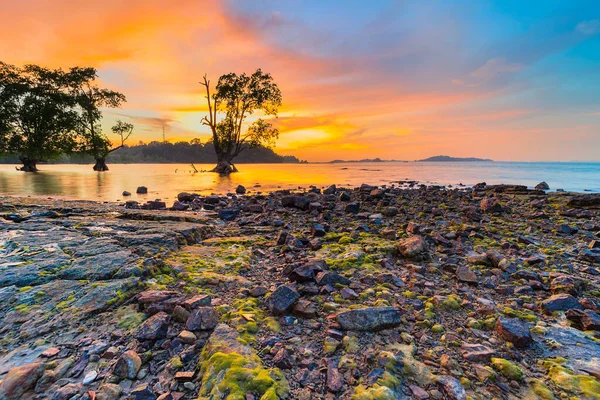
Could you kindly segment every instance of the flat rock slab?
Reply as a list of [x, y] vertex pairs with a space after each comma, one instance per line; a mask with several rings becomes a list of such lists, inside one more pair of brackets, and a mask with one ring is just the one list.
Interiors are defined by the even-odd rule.
[[346, 330], [363, 331], [376, 331], [399, 326], [401, 322], [401, 314], [400, 310], [394, 307], [369, 307], [371, 308], [366, 308], [347, 311], [337, 314], [336, 319], [342, 329]]

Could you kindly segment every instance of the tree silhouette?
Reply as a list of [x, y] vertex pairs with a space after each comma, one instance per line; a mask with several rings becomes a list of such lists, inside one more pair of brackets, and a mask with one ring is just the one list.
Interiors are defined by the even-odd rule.
[[[211, 127], [212, 140], [217, 158], [217, 164], [213, 171], [222, 174], [229, 174], [238, 170], [232, 162], [244, 149], [256, 147], [260, 145], [267, 147], [273, 144], [278, 137], [278, 130], [268, 122], [260, 118], [254, 121], [243, 134], [244, 122], [247, 117], [260, 110], [266, 116], [275, 115], [282, 102], [281, 92], [269, 73], [263, 73], [261, 69], [257, 69], [252, 75], [230, 73], [220, 77], [216, 86], [214, 94], [211, 95], [210, 82], [205, 75], [201, 84], [205, 87], [209, 113], [201, 120], [202, 124]], [[219, 120], [218, 114], [224, 115]]]

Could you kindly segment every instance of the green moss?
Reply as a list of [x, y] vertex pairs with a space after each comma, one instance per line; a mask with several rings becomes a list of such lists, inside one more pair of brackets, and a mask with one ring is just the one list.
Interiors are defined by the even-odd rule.
[[517, 318], [530, 322], [535, 323], [539, 320], [535, 314], [526, 312], [521, 310], [515, 310], [509, 307], [505, 307], [502, 312], [509, 317]]
[[25, 287], [21, 287], [19, 290], [20, 293], [28, 291], [33, 287], [31, 286], [23, 286]]
[[520, 381], [523, 377], [523, 371], [516, 365], [505, 359], [499, 358], [492, 358], [491, 360], [494, 368], [495, 369], [507, 378], [513, 380]]
[[575, 395], [582, 396], [587, 399], [600, 399], [600, 381], [593, 377], [588, 375], [578, 375], [568, 368], [563, 365], [566, 364], [567, 360], [563, 358], [555, 358], [553, 359], [548, 359], [538, 362], [542, 367], [547, 370], [548, 376], [557, 387], [564, 391]]
[[342, 340], [342, 344], [346, 353], [355, 353], [359, 351], [360, 349], [357, 338], [353, 336], [344, 336]]
[[431, 331], [434, 333], [441, 333], [445, 332], [445, 328], [443, 325], [439, 324], [436, 324], [431, 327]]
[[461, 300], [458, 296], [454, 295], [450, 295], [449, 297], [442, 302], [442, 306], [445, 308], [453, 310], [459, 310], [461, 307]]
[[118, 322], [117, 321], [117, 326], [122, 329], [126, 331], [131, 331], [137, 328], [146, 318], [145, 314], [136, 311], [135, 305], [129, 305], [131, 306], [123, 307], [117, 310], [115, 314], [115, 318]]
[[275, 400], [286, 397], [289, 389], [282, 373], [277, 369], [266, 369], [260, 364], [260, 360], [255, 356], [245, 357], [237, 353], [225, 353], [218, 351], [206, 358], [207, 354], [203, 353], [204, 360], [200, 366], [200, 373], [202, 381], [198, 399], [205, 400], [216, 398], [223, 398], [220, 394], [227, 394], [225, 400], [246, 400], [246, 394], [253, 393], [261, 400]]
[[532, 378], [528, 382], [532, 390], [535, 394], [539, 398], [543, 400], [554, 400], [555, 397], [552, 391], [540, 380]]
[[336, 340], [335, 339], [330, 337], [326, 337], [324, 341], [323, 348], [325, 353], [330, 355], [331, 354], [335, 353], [340, 343]]
[[176, 356], [171, 359], [170, 362], [171, 367], [176, 370], [183, 368], [183, 363], [180, 357]]
[[30, 311], [31, 311], [31, 307], [25, 304], [20, 304], [15, 307], [15, 311], [21, 312], [22, 313], [26, 313]]

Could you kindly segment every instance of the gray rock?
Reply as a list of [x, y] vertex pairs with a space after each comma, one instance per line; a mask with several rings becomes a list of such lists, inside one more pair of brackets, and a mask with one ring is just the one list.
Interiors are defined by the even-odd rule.
[[186, 329], [190, 331], [207, 330], [211, 330], [215, 328], [219, 321], [219, 317], [217, 311], [212, 307], [200, 307], [192, 311], [186, 322]]
[[267, 305], [272, 314], [278, 315], [283, 314], [291, 310], [300, 297], [297, 291], [286, 285], [282, 285], [277, 288], [269, 297], [267, 300]]
[[133, 350], [128, 350], [120, 356], [115, 365], [113, 372], [115, 375], [121, 378], [134, 379], [139, 371], [142, 363], [141, 359], [137, 353]]
[[139, 340], [156, 340], [160, 339], [165, 338], [168, 330], [170, 320], [170, 316], [164, 312], [159, 312], [146, 320], [142, 323], [134, 333], [134, 337]]
[[541, 307], [546, 313], [550, 314], [556, 311], [566, 311], [572, 309], [576, 309], [581, 310], [583, 308], [576, 298], [571, 295], [562, 293], [553, 295], [546, 299], [541, 302]]
[[336, 319], [342, 329], [346, 330], [363, 331], [376, 331], [399, 326], [401, 322], [401, 314], [400, 310], [394, 307], [370, 307], [366, 308], [346, 311], [337, 314]]
[[550, 188], [548, 184], [544, 181], [543, 181], [539, 183], [535, 186], [536, 191], [537, 190], [542, 190], [547, 191], [545, 190], [550, 190]]
[[526, 347], [532, 343], [533, 339], [530, 333], [530, 325], [527, 323], [517, 318], [509, 318], [499, 317], [496, 323], [496, 332], [506, 340], [514, 344], [515, 347], [522, 348]]
[[447, 395], [449, 399], [456, 400], [466, 400], [467, 396], [464, 388], [459, 381], [459, 380], [451, 376], [444, 375], [437, 378], [437, 382], [443, 392]]

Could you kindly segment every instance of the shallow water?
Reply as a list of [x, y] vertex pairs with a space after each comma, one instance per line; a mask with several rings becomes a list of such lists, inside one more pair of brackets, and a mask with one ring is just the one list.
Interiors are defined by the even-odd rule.
[[[123, 200], [122, 192], [126, 190], [133, 193], [131, 198], [139, 200], [159, 198], [163, 200], [173, 200], [179, 192], [195, 192], [204, 194], [232, 192], [240, 183], [250, 191], [270, 191], [282, 188], [337, 185], [354, 187], [364, 183], [375, 185], [390, 184], [408, 179], [430, 184], [472, 185], [484, 181], [490, 184], [508, 183], [534, 186], [541, 181], [546, 181], [552, 190], [560, 188], [569, 191], [582, 191], [600, 192], [600, 163], [533, 163], [487, 162], [388, 162], [382, 163], [288, 164], [238, 164], [240, 172], [227, 177], [221, 177], [212, 173], [193, 173], [189, 164], [109, 164], [110, 172], [99, 173], [92, 170], [92, 165], [40, 165], [41, 172], [35, 174], [16, 171], [13, 165], [0, 165], [0, 194], [11, 195], [49, 196], [73, 199], [100, 200], [112, 201]], [[135, 195], [135, 189], [141, 185], [149, 187], [149, 195]], [[208, 170], [214, 166], [197, 164], [197, 170]]]

